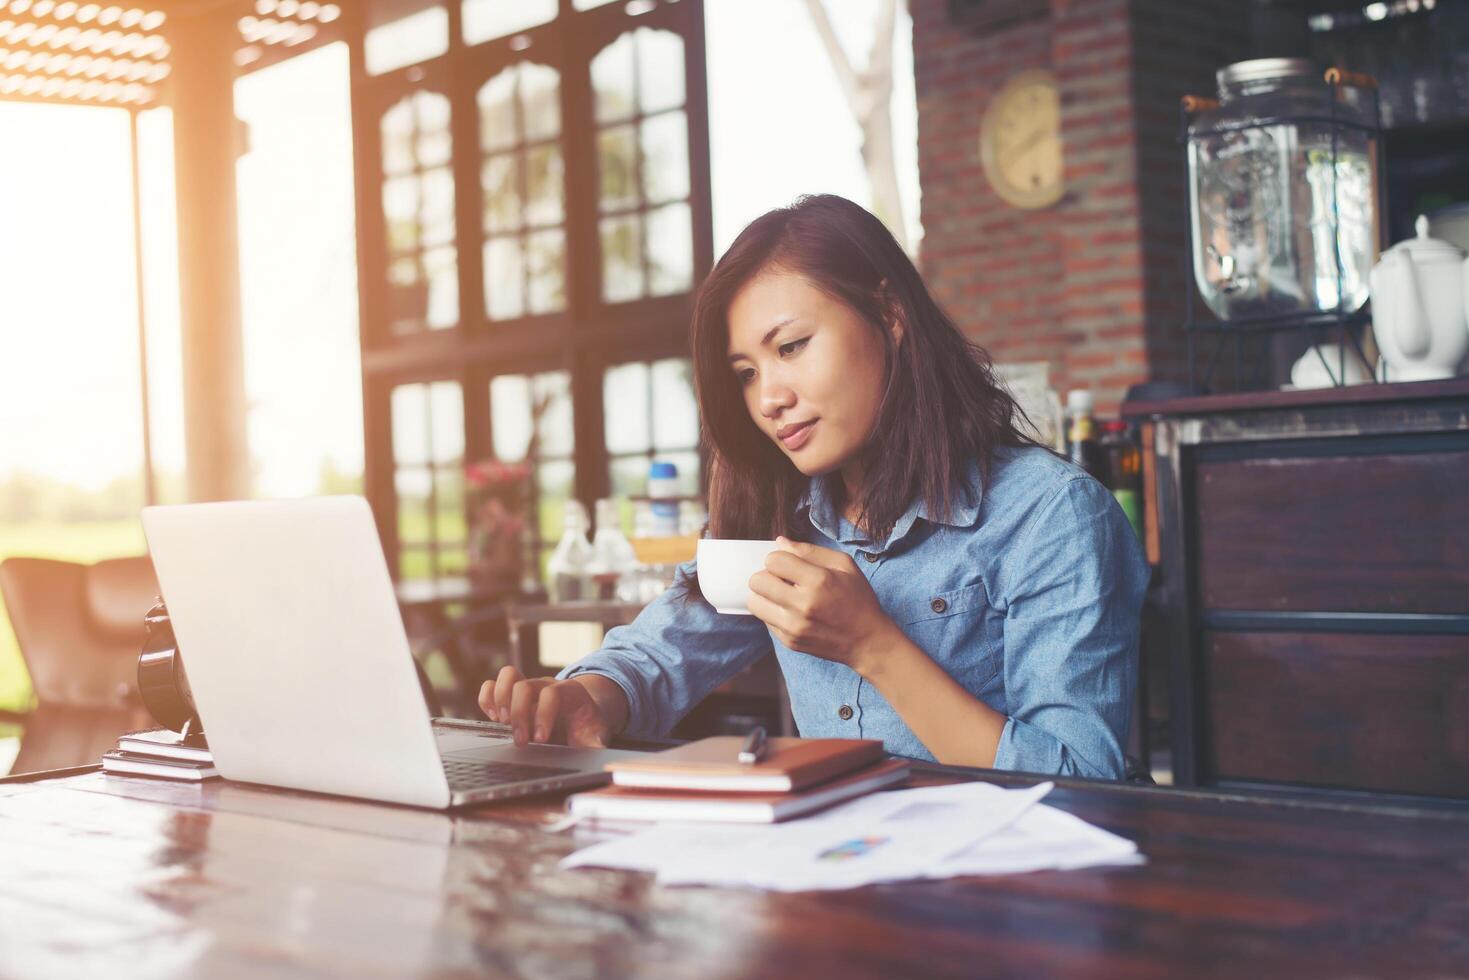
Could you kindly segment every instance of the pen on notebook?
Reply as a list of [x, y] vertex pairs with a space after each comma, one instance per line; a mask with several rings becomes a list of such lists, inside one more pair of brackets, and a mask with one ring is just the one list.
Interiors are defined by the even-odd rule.
[[757, 726], [749, 732], [737, 758], [738, 762], [744, 764], [752, 764], [758, 761], [764, 755], [766, 748], [766, 732], [763, 726]]

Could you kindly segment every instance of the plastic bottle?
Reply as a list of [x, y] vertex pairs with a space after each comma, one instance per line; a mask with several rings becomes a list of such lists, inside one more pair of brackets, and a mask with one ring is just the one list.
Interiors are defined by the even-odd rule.
[[589, 570], [596, 587], [596, 599], [611, 600], [618, 594], [618, 583], [622, 577], [635, 569], [638, 563], [633, 547], [621, 530], [619, 501], [614, 498], [603, 498], [596, 501], [596, 529], [592, 544], [592, 557]]
[[578, 500], [572, 499], [565, 502], [563, 533], [548, 562], [547, 569], [549, 599], [552, 603], [596, 598], [596, 590], [591, 574], [594, 551], [586, 536], [589, 523], [585, 508]]
[[677, 472], [675, 464], [665, 461], [654, 460], [650, 465], [648, 481], [648, 496], [650, 500], [650, 513], [648, 537], [675, 537], [680, 532]]

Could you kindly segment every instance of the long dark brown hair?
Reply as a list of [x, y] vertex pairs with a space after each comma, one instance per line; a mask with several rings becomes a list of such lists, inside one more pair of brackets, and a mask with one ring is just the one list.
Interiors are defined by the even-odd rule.
[[[762, 215], [745, 228], [699, 288], [691, 329], [696, 387], [710, 458], [710, 532], [718, 538], [767, 539], [779, 534], [803, 540], [808, 536], [795, 525], [795, 508], [809, 481], [750, 417], [735, 374], [728, 362], [728, 310], [738, 291], [765, 269], [777, 268], [804, 276], [814, 286], [849, 307], [882, 338], [886, 353], [885, 381], [877, 423], [858, 460], [864, 476], [861, 500], [856, 502], [860, 526], [875, 540], [883, 540], [913, 501], [922, 497], [932, 515], [949, 516], [955, 489], [964, 485], [971, 461], [977, 461], [986, 480], [995, 448], [1038, 445], [1016, 425], [1023, 416], [1011, 395], [997, 383], [987, 351], [967, 339], [932, 298], [915, 267], [882, 222], [861, 206], [835, 195], [812, 195]], [[904, 327], [898, 344], [886, 325], [896, 320]]]

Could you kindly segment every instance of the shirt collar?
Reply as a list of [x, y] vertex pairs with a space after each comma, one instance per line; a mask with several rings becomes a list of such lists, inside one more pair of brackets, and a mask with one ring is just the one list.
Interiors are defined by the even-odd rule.
[[[900, 517], [880, 550], [886, 550], [909, 533], [918, 520], [957, 527], [968, 527], [975, 524], [980, 512], [983, 495], [983, 481], [977, 460], [972, 460], [967, 467], [965, 478], [953, 488], [949, 517], [943, 521], [930, 514], [927, 503], [921, 496], [914, 500]], [[806, 510], [813, 527], [831, 539], [846, 544], [871, 543], [862, 533], [843, 517], [836, 505], [836, 490], [840, 476], [836, 471], [809, 479], [808, 486], [797, 505], [797, 511]]]

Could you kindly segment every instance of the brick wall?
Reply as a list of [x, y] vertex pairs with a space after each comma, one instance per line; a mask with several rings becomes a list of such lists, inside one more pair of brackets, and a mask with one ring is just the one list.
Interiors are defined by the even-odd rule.
[[[1243, 55], [1248, 25], [1230, 0], [1051, 0], [1049, 13], [986, 33], [951, 20], [948, 0], [912, 0], [924, 236], [921, 266], [936, 296], [966, 332], [988, 348], [998, 362], [1048, 360], [1054, 388], [1090, 387], [1104, 413], [1111, 414], [1130, 383], [1186, 375], [1182, 354], [1184, 190], [1177, 134], [1177, 97], [1188, 92], [1213, 92], [1212, 70]], [[1059, 204], [1044, 210], [1016, 209], [993, 194], [978, 159], [979, 123], [992, 95], [1012, 74], [1030, 68], [1050, 68], [1060, 82], [1066, 192]]]

